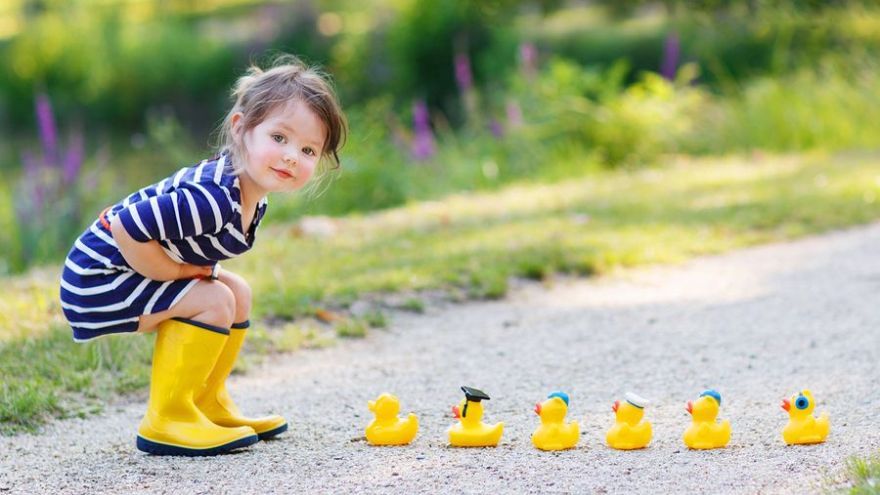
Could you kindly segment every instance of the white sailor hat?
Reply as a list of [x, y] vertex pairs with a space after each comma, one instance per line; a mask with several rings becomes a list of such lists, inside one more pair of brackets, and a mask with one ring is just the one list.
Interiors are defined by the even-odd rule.
[[627, 392], [625, 395], [625, 400], [634, 406], [641, 409], [648, 405], [650, 402], [649, 400], [642, 397], [631, 392]]

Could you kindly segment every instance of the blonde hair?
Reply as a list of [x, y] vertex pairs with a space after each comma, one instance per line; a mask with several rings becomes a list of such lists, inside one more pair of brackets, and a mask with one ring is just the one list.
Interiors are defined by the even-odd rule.
[[244, 164], [235, 157], [242, 156], [243, 146], [232, 131], [232, 118], [235, 113], [241, 112], [242, 134], [260, 124], [273, 110], [292, 101], [304, 102], [323, 123], [326, 131], [324, 145], [321, 151], [321, 163], [332, 161], [332, 169], [338, 169], [340, 165], [338, 153], [344, 144], [347, 134], [347, 123], [328, 76], [317, 68], [308, 66], [295, 56], [284, 54], [274, 57], [267, 71], [253, 64], [246, 74], [238, 79], [232, 91], [232, 97], [235, 102], [218, 129], [216, 141], [217, 152], [232, 154], [234, 173], [240, 173]]

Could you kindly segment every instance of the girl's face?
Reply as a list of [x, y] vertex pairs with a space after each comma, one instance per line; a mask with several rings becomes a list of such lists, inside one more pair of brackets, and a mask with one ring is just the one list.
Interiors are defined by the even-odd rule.
[[300, 190], [312, 176], [319, 161], [324, 142], [325, 130], [323, 123], [307, 105], [296, 100], [272, 110], [261, 123], [241, 134], [241, 114], [232, 115], [232, 124], [234, 133], [240, 136], [244, 153], [243, 179], [249, 181], [261, 197], [269, 192], [283, 192]]

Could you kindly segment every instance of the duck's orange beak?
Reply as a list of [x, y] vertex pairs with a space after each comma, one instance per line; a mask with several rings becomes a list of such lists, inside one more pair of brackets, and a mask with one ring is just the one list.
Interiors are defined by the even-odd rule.
[[781, 407], [786, 411], [790, 411], [791, 402], [787, 399], [783, 399], [782, 402]]
[[534, 411], [536, 414], [540, 416], [541, 412], [541, 405], [540, 403], [536, 403]]
[[615, 413], [618, 411], [619, 405], [619, 401], [615, 401], [613, 405], [612, 404], [612, 409]]
[[691, 401], [688, 401], [687, 404], [686, 409], [688, 413], [692, 415], [693, 407], [693, 405]]
[[452, 412], [455, 419], [461, 419], [460, 411], [458, 406], [452, 406]]

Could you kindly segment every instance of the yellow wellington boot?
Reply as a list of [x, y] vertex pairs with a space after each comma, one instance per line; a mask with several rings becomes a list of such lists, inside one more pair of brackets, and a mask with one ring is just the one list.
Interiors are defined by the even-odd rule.
[[176, 318], [164, 322], [159, 325], [154, 349], [148, 409], [139, 427], [137, 441], [137, 449], [153, 454], [193, 456], [214, 455], [250, 445], [257, 442], [258, 438], [251, 427], [227, 428], [213, 424], [194, 404], [194, 394], [209, 375], [227, 339], [228, 330], [194, 321]]
[[210, 420], [219, 425], [227, 427], [246, 426], [252, 427], [262, 441], [273, 437], [287, 430], [289, 425], [283, 417], [276, 415], [254, 418], [243, 416], [227, 391], [225, 383], [231, 372], [245, 338], [249, 325], [249, 321], [233, 325], [228, 339], [209, 378], [205, 382], [203, 388], [197, 393], [195, 401], [196, 405]]

